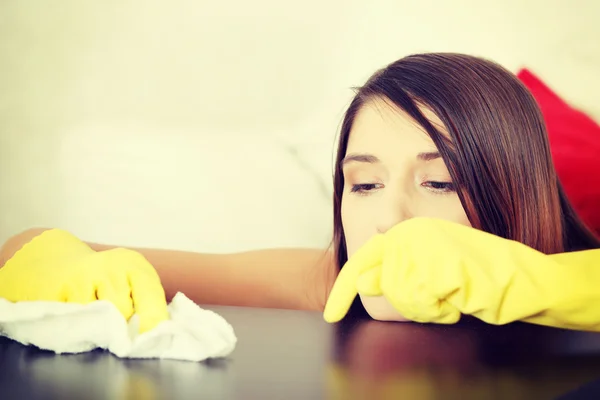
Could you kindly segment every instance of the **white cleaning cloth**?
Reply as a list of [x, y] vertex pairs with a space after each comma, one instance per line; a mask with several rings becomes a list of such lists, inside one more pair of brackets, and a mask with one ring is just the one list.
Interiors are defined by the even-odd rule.
[[213, 311], [202, 309], [183, 294], [179, 292], [168, 306], [170, 318], [151, 330], [142, 334], [138, 333], [139, 318], [135, 315], [127, 322], [112, 303], [105, 301], [97, 301], [85, 305], [81, 304], [38, 301], [13, 303], [0, 298], [0, 334], [26, 345], [31, 345], [58, 353], [78, 353], [90, 351], [98, 348], [107, 350], [119, 357], [128, 358], [159, 358], [197, 361], [228, 356], [234, 350], [237, 340], [233, 328], [223, 317]]

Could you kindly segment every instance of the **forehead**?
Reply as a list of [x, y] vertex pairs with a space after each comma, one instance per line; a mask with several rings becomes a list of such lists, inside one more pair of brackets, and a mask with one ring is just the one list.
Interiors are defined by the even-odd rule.
[[[435, 145], [425, 130], [404, 111], [394, 105], [391, 101], [379, 98], [375, 98], [366, 102], [360, 109], [355, 117], [350, 134], [347, 151], [380, 152], [385, 149], [395, 151], [402, 149], [408, 152], [432, 151], [436, 149]], [[420, 111], [441, 133], [445, 133], [445, 129], [440, 119], [427, 107], [419, 106]]]

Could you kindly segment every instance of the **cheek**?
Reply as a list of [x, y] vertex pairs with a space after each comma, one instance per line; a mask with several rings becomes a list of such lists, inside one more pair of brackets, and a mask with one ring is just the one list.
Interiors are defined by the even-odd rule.
[[444, 218], [466, 226], [472, 226], [468, 218], [465, 210], [458, 196], [455, 196], [453, 200], [454, 200], [452, 206], [449, 210], [447, 218]]
[[449, 221], [468, 226], [472, 226], [463, 207], [458, 196], [449, 196], [441, 199], [432, 198], [428, 198], [421, 201], [415, 213], [414, 217], [427, 217], [440, 219]]
[[342, 198], [341, 213], [342, 226], [344, 231], [344, 237], [348, 254], [350, 258], [358, 248], [367, 242], [369, 238], [377, 232], [374, 226], [373, 218], [364, 205], [364, 201], [362, 205], [352, 199], [346, 199]]

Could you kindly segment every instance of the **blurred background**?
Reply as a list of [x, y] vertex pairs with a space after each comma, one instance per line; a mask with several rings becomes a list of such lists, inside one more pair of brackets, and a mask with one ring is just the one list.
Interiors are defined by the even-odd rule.
[[535, 72], [568, 102], [600, 122], [600, 1], [516, 0], [492, 1], [473, 0], [429, 1], [388, 0], [222, 1], [62, 0], [58, 2], [5, 0], [0, 3], [0, 242], [26, 228], [40, 226], [65, 228], [86, 240], [125, 245], [150, 246], [213, 252], [238, 251], [262, 247], [326, 247], [331, 239], [331, 182], [334, 142], [343, 113], [352, 95], [351, 87], [360, 85], [376, 70], [401, 57], [414, 52], [439, 51], [463, 52], [494, 59], [515, 72], [524, 66]]

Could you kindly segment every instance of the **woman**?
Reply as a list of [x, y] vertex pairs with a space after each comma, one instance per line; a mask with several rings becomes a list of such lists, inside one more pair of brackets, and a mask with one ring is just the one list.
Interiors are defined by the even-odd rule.
[[[533, 97], [514, 75], [494, 63], [477, 58], [458, 54], [421, 54], [403, 58], [373, 75], [358, 92], [345, 115], [340, 137], [334, 180], [334, 242], [332, 251], [304, 249], [261, 250], [228, 255], [202, 254], [152, 249], [135, 249], [145, 257], [157, 272], [168, 298], [181, 291], [198, 303], [317, 310], [322, 311], [340, 269], [354, 253], [372, 238], [383, 234], [403, 221], [424, 217], [449, 221], [521, 243], [531, 249], [549, 254], [599, 248], [600, 243], [578, 218], [561, 188], [553, 166], [543, 119]], [[8, 261], [19, 248], [46, 230], [32, 229], [14, 237], [4, 246], [3, 257]], [[397, 310], [370, 303], [373, 299], [362, 297], [373, 318], [382, 319], [403, 319]], [[95, 251], [103, 251], [116, 246], [89, 244]], [[445, 242], [443, 235], [440, 243], [431, 243], [432, 248]], [[19, 293], [13, 294], [13, 300], [19, 300]]]
[[[417, 217], [434, 217], [474, 227], [501, 237], [517, 241], [546, 254], [560, 253], [600, 247], [600, 242], [577, 216], [563, 191], [553, 166], [544, 122], [534, 98], [519, 80], [503, 68], [491, 62], [460, 54], [423, 54], [406, 57], [375, 73], [358, 92], [345, 115], [340, 137], [334, 182], [334, 243], [337, 265], [344, 266], [351, 255], [377, 232], [384, 232], [402, 220]], [[369, 313], [378, 319], [397, 319], [390, 308], [368, 299]], [[414, 190], [414, 180], [430, 192]], [[368, 195], [356, 197], [353, 193]]]

